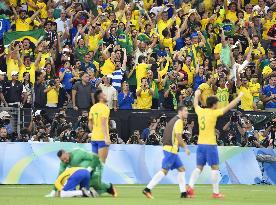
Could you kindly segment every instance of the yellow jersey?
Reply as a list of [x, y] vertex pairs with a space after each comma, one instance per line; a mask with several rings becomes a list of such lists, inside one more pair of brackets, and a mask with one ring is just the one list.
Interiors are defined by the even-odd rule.
[[170, 120], [167, 125], [163, 135], [163, 141], [164, 147], [163, 145], [163, 150], [176, 154], [178, 152], [179, 144], [178, 140], [176, 136], [177, 134], [181, 134], [182, 135], [184, 127], [184, 122], [177, 116], [176, 116]]
[[32, 64], [28, 67], [23, 64], [22, 65], [20, 68], [19, 73], [19, 81], [22, 81], [23, 79], [23, 74], [24, 72], [28, 72], [30, 75], [30, 82], [32, 82], [34, 86], [35, 80], [35, 72], [36, 70], [35, 65], [34, 63], [30, 63]]
[[270, 66], [265, 66], [263, 70], [262, 71], [262, 75], [266, 76], [270, 75], [273, 71], [271, 67], [270, 69]]
[[88, 39], [89, 45], [89, 51], [95, 51], [98, 47], [99, 42], [101, 38], [101, 35], [99, 34], [95, 34], [97, 35], [92, 35], [88, 36], [87, 34], [86, 38]]
[[223, 115], [223, 110], [221, 109], [211, 109], [207, 108], [205, 109], [198, 106], [195, 109], [195, 111], [198, 117], [199, 130], [198, 143], [199, 144], [217, 145], [216, 139], [216, 135], [215, 131], [217, 119], [218, 117]]
[[[47, 104], [58, 104], [58, 100], [59, 92], [55, 89], [52, 88], [52, 89], [47, 92]], [[50, 87], [49, 85], [48, 88]]]
[[[108, 127], [109, 120], [110, 110], [107, 105], [106, 105], [103, 103], [95, 103], [91, 108], [89, 114], [89, 120], [93, 120], [93, 128], [92, 133], [91, 140], [98, 141], [104, 141], [105, 139], [105, 138], [102, 125], [102, 120], [103, 118], [107, 118], [106, 123], [107, 123], [106, 126]], [[108, 132], [107, 134], [109, 134]]]
[[267, 34], [270, 28], [275, 24], [276, 24], [276, 19], [271, 19], [273, 20], [264, 20], [263, 27], [263, 31], [262, 36], [264, 40], [267, 40]]
[[219, 101], [218, 104], [218, 108], [222, 108], [226, 107], [229, 103], [229, 93], [228, 88], [222, 88], [218, 87], [218, 89], [216, 95]]
[[49, 53], [43, 53], [42, 52], [41, 57], [39, 64], [39, 68], [44, 68], [46, 63], [47, 62], [45, 61], [51, 57], [51, 54]]
[[206, 101], [208, 97], [214, 95], [214, 93], [211, 85], [210, 85], [206, 83], [202, 83], [199, 87], [199, 88], [201, 91], [201, 102], [203, 106], [206, 106]]
[[11, 58], [7, 58], [6, 60], [7, 68], [7, 74], [8, 80], [11, 80], [11, 73], [12, 71], [16, 71], [19, 72], [19, 68], [18, 61]]
[[245, 93], [244, 94], [241, 99], [241, 109], [245, 111], [252, 111], [253, 109], [253, 96], [249, 88], [248, 88], [241, 86], [238, 90], [238, 95], [241, 92]]
[[27, 31], [31, 30], [30, 25], [32, 21], [31, 22], [31, 18], [26, 18], [25, 20], [18, 18], [15, 22], [16, 27], [16, 31]]
[[107, 60], [106, 59], [103, 65], [100, 69], [102, 74], [105, 75], [112, 74], [115, 69], [115, 65], [111, 60], [109, 57]]
[[163, 37], [162, 32], [165, 28], [166, 28], [172, 23], [172, 19], [167, 20], [165, 23], [163, 20], [159, 20], [157, 24], [158, 32], [161, 38], [162, 35]]
[[182, 70], [186, 72], [188, 76], [188, 85], [192, 85], [193, 84], [195, 71], [194, 67], [190, 66], [190, 68], [185, 64], [183, 64]]
[[40, 9], [41, 7], [40, 16], [42, 19], [46, 19], [48, 16], [47, 9], [47, 5], [43, 2], [38, 2], [37, 0], [36, 4]]
[[140, 88], [141, 84], [141, 80], [143, 77], [147, 77], [147, 73], [148, 65], [144, 63], [140, 63], [142, 64], [138, 64], [136, 67], [136, 74], [137, 84], [137, 88]]
[[161, 40], [161, 44], [165, 47], [169, 48], [171, 54], [172, 52], [173, 54], [173, 49], [176, 44], [176, 42], [172, 39], [174, 38], [164, 38], [162, 35], [160, 39]]
[[230, 20], [234, 25], [235, 23], [238, 19], [236, 13], [237, 12], [233, 12], [229, 10], [228, 11], [226, 14], [226, 19]]
[[55, 188], [59, 191], [61, 191], [66, 183], [69, 177], [71, 176], [77, 171], [81, 169], [85, 169], [81, 167], [70, 167], [72, 168], [68, 168], [63, 172], [59, 175], [55, 182]]
[[260, 89], [261, 87], [259, 83], [253, 83], [251, 80], [248, 84], [250, 92], [252, 93], [253, 97], [259, 97], [260, 95]]
[[[152, 95], [150, 93], [149, 89], [145, 89], [147, 90], [142, 90], [140, 96], [137, 96], [137, 109], [150, 109], [152, 105]], [[136, 91], [137, 92], [139, 90], [141, 89], [139, 87]]]

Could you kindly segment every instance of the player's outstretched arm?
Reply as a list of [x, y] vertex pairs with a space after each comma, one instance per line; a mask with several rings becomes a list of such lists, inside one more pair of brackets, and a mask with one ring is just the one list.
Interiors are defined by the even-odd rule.
[[199, 89], [195, 91], [194, 105], [194, 109], [195, 108], [199, 106], [199, 98], [201, 94], [201, 89], [200, 91]]
[[232, 101], [224, 108], [223, 107], [223, 112], [224, 114], [228, 112], [230, 110], [234, 108], [240, 101], [242, 96], [244, 95], [243, 92], [240, 92], [238, 96], [239, 97], [237, 97]]

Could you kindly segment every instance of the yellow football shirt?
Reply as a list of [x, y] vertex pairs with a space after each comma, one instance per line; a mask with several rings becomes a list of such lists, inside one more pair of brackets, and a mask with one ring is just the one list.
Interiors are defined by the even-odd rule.
[[39, 63], [39, 68], [44, 68], [46, 63], [46, 60], [50, 58], [51, 56], [51, 54], [49, 53], [42, 53], [41, 55], [41, 59]]
[[41, 8], [40, 16], [42, 19], [46, 19], [48, 16], [47, 9], [47, 5], [43, 2], [37, 2], [36, 5], [40, 8]]
[[30, 82], [32, 82], [34, 86], [35, 80], [35, 73], [36, 69], [34, 63], [30, 63], [32, 64], [28, 67], [27, 68], [24, 64], [20, 67], [19, 74], [19, 80], [22, 81], [23, 79], [23, 74], [24, 72], [28, 72], [30, 75]]
[[267, 40], [267, 34], [270, 28], [275, 24], [276, 24], [276, 19], [271, 19], [273, 20], [265, 20], [265, 22], [263, 24], [263, 31], [262, 35], [264, 40]]
[[229, 103], [229, 93], [228, 88], [223, 88], [223, 89], [219, 87], [218, 88], [216, 95], [217, 96], [219, 100], [218, 104], [218, 108], [222, 108], [226, 107]]
[[174, 154], [178, 153], [179, 146], [177, 145], [179, 144], [178, 140], [176, 136], [177, 134], [181, 134], [182, 135], [184, 127], [184, 122], [180, 119], [178, 119], [175, 123], [173, 128], [172, 137], [172, 146], [168, 145], [166, 145], [163, 147], [163, 151], [164, 150], [168, 152], [174, 153]]
[[148, 65], [144, 63], [140, 63], [142, 64], [138, 64], [136, 67], [136, 74], [137, 84], [137, 88], [140, 88], [141, 84], [141, 80], [143, 77], [147, 77], [147, 73]]
[[[152, 95], [150, 93], [149, 89], [145, 89], [147, 90], [142, 90], [140, 96], [137, 96], [137, 109], [150, 109], [152, 105]], [[136, 91], [137, 92], [139, 90], [141, 89], [139, 87]]]
[[166, 28], [172, 23], [172, 19], [167, 20], [165, 23], [163, 20], [159, 20], [157, 24], [158, 32], [161, 37], [162, 35], [162, 31]]
[[228, 11], [226, 14], [226, 19], [230, 20], [233, 24], [234, 23], [238, 20], [236, 13], [237, 12], [233, 12], [229, 10]]
[[8, 80], [11, 80], [11, 73], [12, 71], [16, 71], [19, 72], [19, 68], [18, 61], [11, 58], [9, 58], [6, 60], [7, 68], [7, 74]]
[[[259, 92], [261, 87], [259, 83], [248, 82], [250, 83], [248, 83], [249, 89], [251, 92], [254, 98], [255, 97], [259, 97], [260, 96]], [[256, 93], [257, 92], [259, 93]]]
[[[56, 89], [52, 89], [48, 91], [47, 94], [47, 104], [58, 104], [58, 97], [59, 93], [60, 92], [56, 91]], [[50, 87], [49, 85], [48, 88]]]
[[31, 18], [26, 18], [25, 20], [18, 18], [15, 22], [16, 27], [16, 31], [27, 31], [31, 30], [30, 25], [32, 21], [31, 22]]
[[89, 51], [95, 51], [98, 47], [99, 42], [101, 38], [99, 37], [101, 37], [100, 34], [95, 34], [97, 35], [92, 35], [88, 36], [87, 34], [86, 38], [88, 38], [89, 46]]
[[214, 95], [214, 93], [212, 87], [211, 85], [210, 87], [210, 85], [206, 83], [202, 83], [199, 87], [199, 89], [200, 89], [202, 93], [201, 94], [201, 102], [203, 106], [206, 106], [206, 101], [208, 97]]
[[273, 71], [270, 67], [271, 66], [265, 66], [262, 72], [262, 75], [266, 76], [270, 75]]
[[253, 97], [251, 92], [249, 88], [246, 88], [242, 86], [238, 89], [238, 95], [241, 92], [245, 93], [244, 94], [241, 99], [241, 109], [245, 111], [252, 111], [253, 109]]
[[223, 115], [223, 110], [221, 109], [211, 109], [207, 108], [205, 109], [198, 106], [195, 109], [195, 111], [198, 117], [199, 130], [198, 143], [199, 144], [217, 145], [216, 140], [216, 135], [215, 131], [217, 119], [218, 117]]
[[194, 78], [195, 71], [194, 67], [191, 66], [190, 69], [185, 63], [182, 68], [182, 70], [186, 72], [188, 76], [188, 85], [192, 85]]
[[112, 74], [115, 69], [115, 65], [114, 64], [109, 57], [107, 60], [106, 59], [103, 65], [100, 69], [102, 74], [105, 75]]
[[77, 171], [81, 169], [85, 169], [84, 168], [78, 167], [70, 167], [72, 168], [67, 168], [64, 172], [59, 175], [55, 182], [55, 188], [59, 191], [61, 191], [66, 183], [69, 177], [71, 176]]
[[161, 37], [160, 40], [161, 38], [161, 43], [164, 47], [168, 47], [170, 51], [171, 55], [173, 53], [173, 49], [176, 43], [173, 39], [174, 38], [164, 38], [162, 35]]
[[92, 133], [91, 140], [96, 141], [104, 141], [105, 139], [105, 138], [102, 125], [102, 120], [103, 118], [107, 118], [106, 123], [107, 123], [106, 126], [108, 127], [109, 120], [110, 110], [107, 105], [106, 105], [102, 103], [95, 103], [91, 108], [89, 113], [89, 117], [90, 121], [92, 118], [93, 122], [93, 128]]

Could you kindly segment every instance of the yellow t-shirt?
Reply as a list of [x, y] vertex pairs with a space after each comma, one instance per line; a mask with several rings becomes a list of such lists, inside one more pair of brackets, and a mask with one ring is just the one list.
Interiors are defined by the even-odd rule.
[[[259, 45], [258, 48], [255, 49], [255, 47], [252, 51], [252, 55], [253, 53], [255, 57], [256, 58], [252, 60], [259, 60], [260, 57], [264, 55], [265, 55], [265, 51], [264, 48]], [[249, 47], [247, 47], [245, 51], [245, 53], [246, 55], [249, 51]]]
[[42, 53], [41, 55], [41, 59], [39, 63], [39, 68], [44, 68], [46, 63], [46, 59], [50, 58], [51, 56], [51, 54], [49, 53]]
[[100, 69], [102, 74], [105, 75], [111, 74], [113, 73], [115, 69], [115, 65], [114, 64], [111, 60], [109, 57], [107, 60], [106, 59], [103, 65]]
[[[250, 81], [248, 84], [249, 88], [249, 89], [251, 92], [254, 98], [255, 97], [259, 97], [260, 96], [259, 92], [261, 87], [259, 83], [254, 83]], [[254, 93], [254, 92], [258, 92], [259, 93]]]
[[174, 38], [165, 38], [162, 36], [160, 37], [161, 43], [164, 47], [168, 47], [170, 51], [171, 55], [173, 53], [173, 49], [176, 43], [173, 39]]
[[242, 86], [238, 89], [238, 95], [241, 92], [245, 93], [244, 94], [241, 99], [241, 109], [243, 109], [245, 111], [252, 111], [253, 109], [253, 97], [249, 88], [246, 88]]
[[[152, 105], [152, 95], [150, 93], [149, 89], [145, 89], [147, 90], [142, 90], [140, 96], [137, 96], [137, 109], [150, 109]], [[139, 87], [136, 91], [137, 92], [139, 90], [141, 89]]]
[[71, 176], [77, 171], [81, 169], [85, 169], [81, 167], [70, 167], [72, 168], [67, 168], [64, 172], [59, 175], [55, 182], [55, 188], [59, 191], [61, 191], [66, 183], [69, 177]]
[[215, 130], [217, 119], [218, 117], [223, 115], [223, 110], [221, 109], [210, 109], [208, 108], [204, 109], [198, 106], [195, 109], [195, 111], [198, 117], [199, 130], [198, 143], [199, 144], [217, 145], [216, 140], [216, 135]]
[[14, 59], [10, 58], [6, 60], [7, 68], [7, 76], [10, 81], [11, 79], [11, 73], [12, 71], [16, 71], [19, 72], [19, 68], [18, 61], [16, 60], [12, 60]]
[[[93, 120], [93, 128], [92, 133], [91, 140], [96, 141], [104, 141], [105, 139], [105, 138], [102, 125], [102, 119], [104, 118], [108, 119], [106, 121], [107, 124], [105, 125], [108, 127], [109, 120], [110, 110], [106, 104], [100, 103], [95, 103], [91, 108], [89, 114], [89, 120]], [[108, 131], [109, 133], [109, 128]]]
[[186, 64], [183, 64], [182, 70], [186, 72], [188, 76], [188, 85], [192, 85], [194, 78], [195, 71], [194, 67], [189, 68]]
[[35, 64], [33, 63], [31, 63], [30, 67], [26, 67], [23, 63], [21, 67], [20, 66], [19, 75], [19, 80], [22, 81], [23, 79], [23, 74], [24, 72], [28, 72], [30, 75], [30, 82], [32, 82], [34, 86], [35, 80], [35, 70], [36, 72]]
[[229, 103], [229, 93], [228, 88], [223, 88], [223, 89], [219, 87], [218, 88], [216, 95], [217, 96], [219, 100], [218, 104], [218, 108], [222, 108], [226, 107]]
[[190, 3], [182, 3], [181, 7], [182, 7], [184, 14], [190, 13], [189, 12], [189, 10], [192, 9], [192, 4]]
[[40, 8], [41, 8], [40, 16], [42, 19], [46, 19], [48, 17], [47, 10], [47, 5], [43, 2], [36, 2], [36, 5]]
[[[58, 104], [58, 98], [59, 92], [52, 88], [52, 89], [47, 92], [47, 104]], [[49, 85], [48, 88], [50, 87]]]
[[30, 25], [32, 21], [31, 22], [31, 18], [26, 18], [25, 20], [18, 18], [15, 22], [16, 27], [16, 31], [27, 31], [31, 30]]
[[262, 72], [262, 75], [266, 76], [270, 75], [273, 71], [270, 67], [271, 66], [265, 66]]
[[199, 90], [200, 89], [202, 93], [201, 94], [201, 102], [203, 106], [206, 106], [206, 101], [208, 97], [214, 95], [213, 89], [212, 88], [209, 84], [205, 83], [203, 83], [199, 86]]
[[100, 34], [95, 34], [97, 35], [91, 36], [93, 35], [89, 36], [87, 34], [86, 38], [88, 38], [89, 46], [89, 51], [95, 51], [98, 47], [99, 42], [101, 38]]
[[140, 63], [142, 64], [138, 64], [136, 67], [136, 74], [137, 84], [137, 88], [140, 88], [141, 84], [141, 80], [143, 77], [147, 77], [147, 73], [148, 65], [144, 63]]
[[229, 10], [228, 11], [226, 14], [226, 19], [230, 20], [233, 24], [234, 23], [238, 20], [236, 13], [237, 12], [233, 12]]
[[265, 20], [265, 23], [263, 25], [263, 34], [262, 35], [264, 40], [267, 40], [267, 34], [270, 28], [275, 24], [276, 24], [276, 19], [271, 19], [273, 20]]
[[163, 147], [163, 151], [164, 150], [168, 152], [174, 153], [174, 154], [178, 153], [178, 148], [179, 150], [178, 144], [179, 144], [177, 139], [176, 136], [178, 134], [182, 134], [183, 132], [184, 124], [183, 124], [184, 122], [180, 119], [178, 119], [175, 123], [173, 128], [172, 137], [172, 146], [168, 145], [166, 145]]
[[162, 35], [162, 31], [166, 28], [172, 23], [172, 19], [167, 20], [165, 23], [163, 20], [159, 20], [157, 24], [158, 32], [161, 37]]

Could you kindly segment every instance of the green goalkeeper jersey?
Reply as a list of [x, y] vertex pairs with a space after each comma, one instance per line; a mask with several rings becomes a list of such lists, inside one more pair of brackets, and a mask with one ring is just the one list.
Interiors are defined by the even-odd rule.
[[102, 164], [98, 156], [94, 154], [84, 151], [86, 150], [80, 149], [76, 149], [70, 152], [69, 151], [70, 156], [70, 160], [69, 163], [60, 162], [59, 176], [67, 167], [81, 167], [86, 168], [91, 167], [93, 171], [100, 170], [102, 170]]

